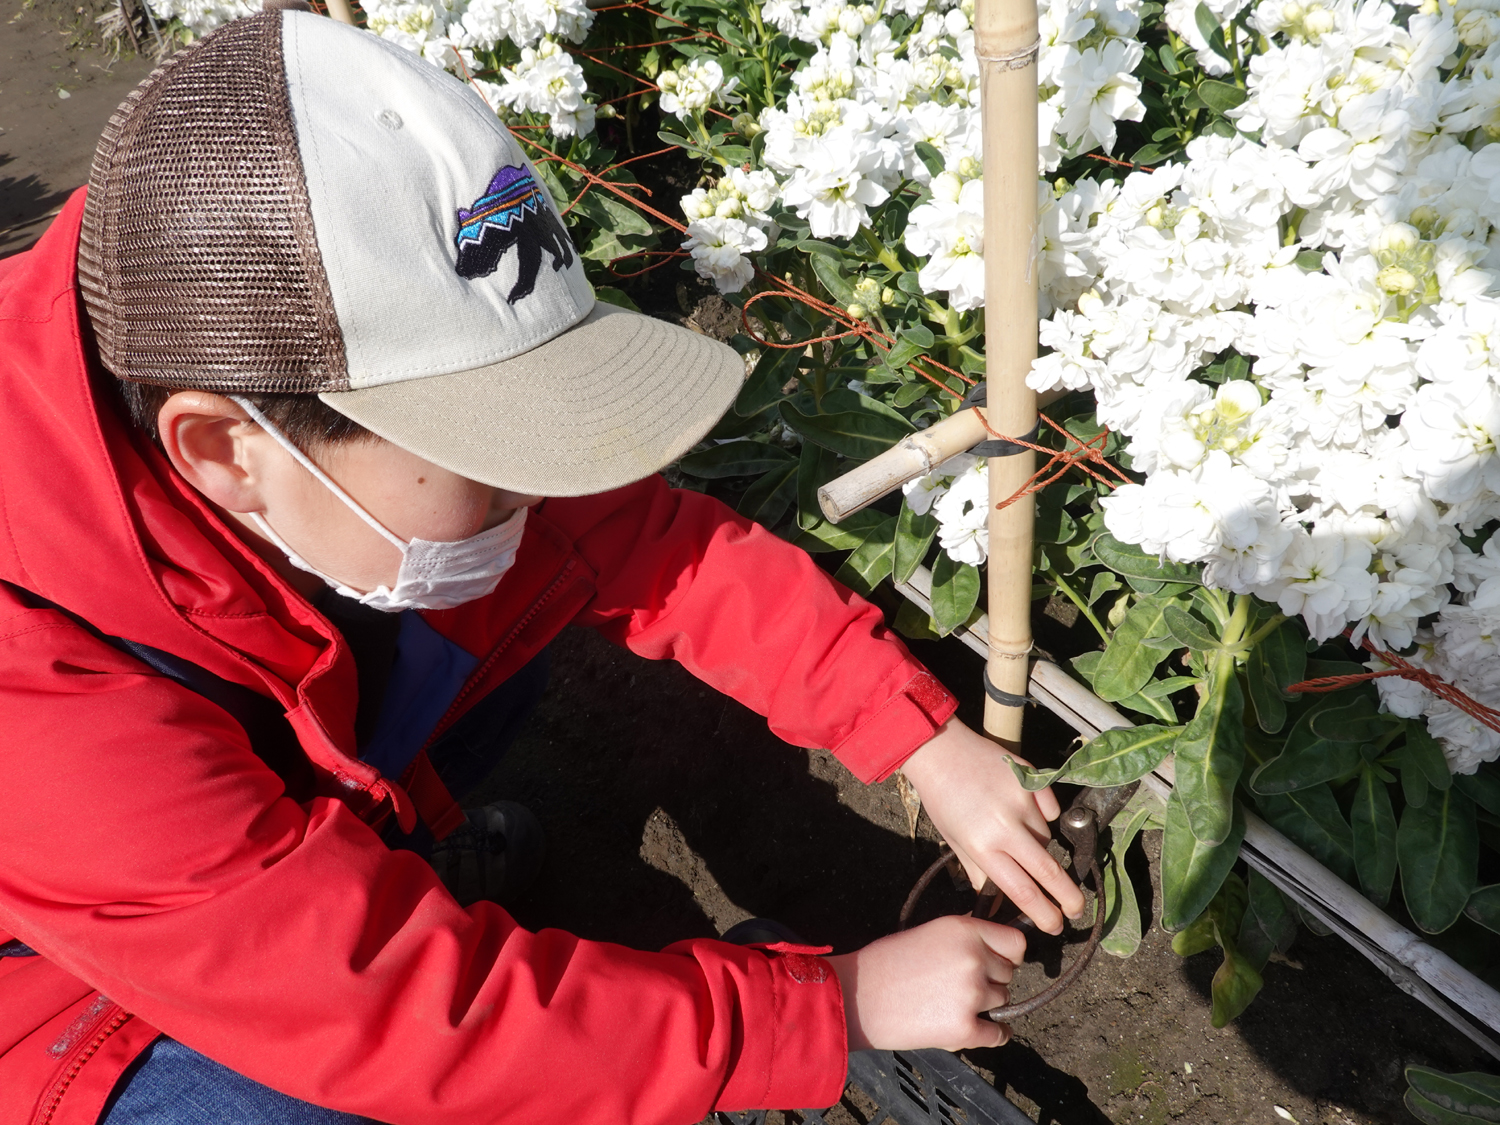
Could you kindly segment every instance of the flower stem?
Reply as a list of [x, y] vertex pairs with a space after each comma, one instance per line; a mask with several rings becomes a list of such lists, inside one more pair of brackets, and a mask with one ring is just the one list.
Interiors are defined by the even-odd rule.
[[1105, 644], [1110, 642], [1110, 634], [1099, 621], [1089, 606], [1055, 569], [1051, 572], [1053, 580], [1057, 586], [1096, 630]]
[[876, 255], [881, 264], [894, 273], [898, 274], [906, 272], [904, 268], [888, 247], [881, 243], [875, 236], [871, 227], [867, 226], [861, 226], [860, 235], [866, 243]]

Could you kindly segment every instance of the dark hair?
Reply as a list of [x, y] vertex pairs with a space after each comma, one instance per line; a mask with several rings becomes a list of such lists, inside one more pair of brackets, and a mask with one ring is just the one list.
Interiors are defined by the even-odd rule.
[[[369, 439], [376, 435], [327, 405], [316, 394], [262, 393], [247, 393], [242, 396], [252, 403], [286, 434], [291, 442], [302, 449]], [[160, 410], [172, 394], [186, 388], [116, 380], [126, 412], [130, 419], [155, 442], [160, 443], [158, 420]], [[223, 394], [218, 389], [209, 393]]]

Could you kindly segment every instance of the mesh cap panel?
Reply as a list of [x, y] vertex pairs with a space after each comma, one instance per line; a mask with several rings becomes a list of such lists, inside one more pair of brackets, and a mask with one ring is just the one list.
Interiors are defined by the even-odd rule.
[[282, 50], [282, 13], [277, 10], [234, 21], [162, 65], [117, 109], [96, 150], [85, 209], [79, 256], [80, 283], [103, 363], [117, 378], [162, 385], [240, 391], [299, 393], [345, 390], [349, 386], [342, 338], [315, 238], [289, 101]]

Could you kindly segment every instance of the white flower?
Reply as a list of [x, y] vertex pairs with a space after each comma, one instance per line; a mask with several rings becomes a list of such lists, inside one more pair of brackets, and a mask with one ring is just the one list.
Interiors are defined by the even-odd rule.
[[1260, 596], [1276, 601], [1288, 616], [1301, 615], [1314, 639], [1326, 640], [1340, 632], [1348, 620], [1364, 616], [1369, 610], [1374, 595], [1375, 577], [1369, 572], [1372, 556], [1370, 545], [1361, 539], [1334, 529], [1317, 528], [1312, 533], [1297, 531], [1284, 556], [1277, 578], [1256, 590]]
[[498, 89], [497, 98], [514, 112], [531, 112], [549, 115], [549, 129], [558, 136], [586, 135], [594, 129], [595, 107], [584, 99], [587, 88], [581, 67], [553, 40], [543, 39], [537, 46], [523, 48], [520, 62], [513, 68], [501, 69], [506, 83]]
[[971, 180], [961, 186], [957, 200], [951, 202], [937, 198], [912, 210], [905, 235], [905, 245], [912, 253], [930, 257], [918, 274], [919, 285], [927, 292], [947, 291], [954, 309], [967, 310], [982, 306], [984, 298], [983, 217], [983, 180]]
[[742, 219], [710, 216], [691, 222], [687, 228], [688, 239], [682, 245], [691, 253], [698, 275], [714, 281], [720, 293], [731, 293], [742, 289], [754, 277], [754, 268], [744, 255], [765, 249], [768, 238], [763, 230], [746, 224]]
[[822, 143], [808, 155], [807, 163], [797, 169], [783, 187], [783, 199], [799, 216], [808, 220], [813, 236], [821, 238], [852, 238], [867, 221], [867, 208], [885, 202], [890, 193], [871, 176], [876, 169], [878, 153], [873, 147], [860, 141], [850, 131], [838, 130], [824, 137]]
[[699, 113], [711, 105], [725, 104], [738, 83], [738, 78], [725, 79], [722, 66], [713, 59], [698, 57], [689, 61], [686, 65], [660, 75], [658, 82], [661, 92], [659, 104], [663, 112], [685, 118]]
[[1064, 108], [1058, 128], [1069, 146], [1080, 152], [1096, 146], [1112, 152], [1116, 137], [1115, 122], [1119, 120], [1140, 121], [1145, 115], [1145, 104], [1140, 100], [1141, 84], [1131, 73], [1144, 57], [1144, 48], [1139, 42], [1109, 38], [1102, 47], [1088, 47], [1065, 67], [1058, 79]]

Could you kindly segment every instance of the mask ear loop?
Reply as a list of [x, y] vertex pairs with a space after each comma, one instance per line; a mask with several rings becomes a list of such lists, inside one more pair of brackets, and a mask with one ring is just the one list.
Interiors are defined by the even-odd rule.
[[400, 550], [404, 558], [409, 545], [386, 528], [349, 495], [308, 457], [273, 423], [253, 404], [242, 396], [230, 395], [228, 397], [246, 411], [252, 419], [321, 483], [366, 523]]

